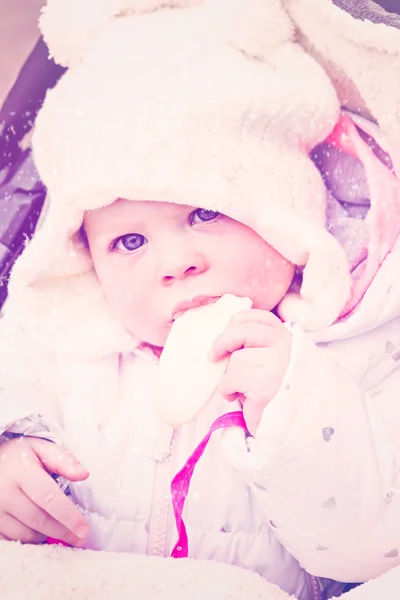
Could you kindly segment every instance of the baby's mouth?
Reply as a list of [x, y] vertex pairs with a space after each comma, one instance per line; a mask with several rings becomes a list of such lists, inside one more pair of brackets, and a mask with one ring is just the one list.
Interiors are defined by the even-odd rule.
[[221, 296], [212, 296], [200, 295], [194, 297], [191, 299], [177, 304], [173, 310], [172, 317], [170, 323], [172, 324], [175, 320], [181, 316], [188, 310], [202, 306], [215, 303]]

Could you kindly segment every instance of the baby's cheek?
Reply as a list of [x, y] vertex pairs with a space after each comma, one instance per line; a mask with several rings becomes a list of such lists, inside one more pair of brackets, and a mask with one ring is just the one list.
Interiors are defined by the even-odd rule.
[[106, 286], [103, 290], [107, 301], [113, 313], [117, 318], [126, 328], [130, 323], [140, 311], [140, 304], [137, 303], [137, 295], [135, 295], [131, 289], [115, 281], [110, 285]]
[[258, 270], [253, 275], [253, 288], [259, 302], [263, 304], [262, 309], [270, 310], [276, 307], [286, 294], [290, 286], [294, 276], [294, 267], [279, 255], [276, 257], [268, 258], [264, 264], [260, 264]]

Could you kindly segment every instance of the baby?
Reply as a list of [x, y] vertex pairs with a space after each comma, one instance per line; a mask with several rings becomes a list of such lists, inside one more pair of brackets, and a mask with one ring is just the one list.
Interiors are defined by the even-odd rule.
[[[41, 20], [42, 31], [57, 61], [70, 68], [47, 98], [38, 118], [33, 142], [35, 159], [52, 201], [44, 223], [13, 269], [10, 294], [2, 324], [0, 537], [38, 544], [51, 537], [78, 547], [223, 561], [253, 570], [301, 600], [315, 600], [341, 593], [345, 582], [361, 582], [399, 563], [398, 427], [400, 291], [397, 275], [400, 193], [387, 142], [371, 121], [341, 109], [335, 89], [325, 71], [294, 40], [293, 24], [277, 1], [173, 1], [69, 2], [49, 0]], [[236, 313], [210, 348], [210, 362], [228, 361], [216, 391], [195, 418], [175, 428], [160, 418], [154, 402], [160, 361], [175, 321], [199, 306], [216, 303], [226, 294], [248, 299], [252, 307]]]
[[[237, 400], [239, 394], [247, 397], [244, 410], [249, 431], [255, 434], [262, 411], [268, 400], [275, 396], [279, 388], [290, 357], [291, 334], [272, 312], [285, 295], [293, 279], [294, 267], [250, 228], [218, 212], [168, 203], [118, 200], [110, 205], [85, 214], [84, 224], [93, 264], [105, 298], [124, 328], [159, 356], [176, 316], [188, 309], [215, 301], [226, 293], [251, 298], [253, 308], [238, 315], [214, 344], [212, 360], [220, 360], [228, 354], [233, 354], [227, 370], [219, 384], [219, 392], [228, 400]], [[247, 347], [247, 352], [234, 352]]]

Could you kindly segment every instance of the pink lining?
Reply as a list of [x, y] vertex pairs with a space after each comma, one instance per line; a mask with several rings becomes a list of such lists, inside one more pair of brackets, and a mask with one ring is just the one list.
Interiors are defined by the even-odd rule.
[[394, 173], [380, 161], [369, 146], [360, 136], [354, 123], [349, 116], [342, 115], [333, 131], [326, 141], [346, 153], [358, 159], [364, 167], [370, 192], [371, 208], [365, 220], [368, 226], [369, 238], [365, 267], [360, 278], [354, 278], [350, 297], [339, 318], [345, 317], [357, 307], [385, 259], [392, 249], [400, 233], [400, 182]]

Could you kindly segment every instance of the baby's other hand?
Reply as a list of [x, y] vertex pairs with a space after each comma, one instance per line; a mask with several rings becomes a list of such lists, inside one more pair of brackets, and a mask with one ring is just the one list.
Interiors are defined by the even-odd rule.
[[211, 360], [218, 361], [229, 356], [227, 369], [220, 381], [218, 391], [229, 401], [240, 400], [243, 405], [243, 413], [249, 432], [255, 436], [264, 409], [277, 393], [280, 387], [290, 359], [291, 343], [292, 339], [290, 333], [276, 316], [268, 311], [256, 309], [250, 309], [241, 312], [234, 316], [225, 330], [214, 343], [210, 356]]
[[48, 537], [65, 542], [70, 545], [78, 547], [83, 546], [89, 532], [89, 525], [84, 517], [62, 491], [49, 473], [64, 476], [71, 481], [82, 481], [90, 475], [71, 453], [63, 447], [51, 442], [31, 437], [19, 437], [0, 444], [0, 540], [19, 540], [23, 543], [41, 543]]

